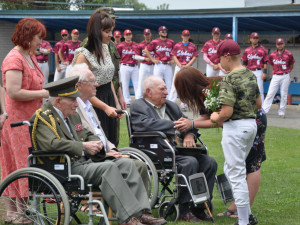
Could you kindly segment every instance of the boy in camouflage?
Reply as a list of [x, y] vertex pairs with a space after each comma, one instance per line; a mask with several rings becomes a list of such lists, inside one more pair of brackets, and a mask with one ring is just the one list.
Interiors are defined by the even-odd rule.
[[221, 66], [227, 71], [231, 72], [223, 78], [220, 91], [219, 98], [222, 108], [220, 112], [214, 112], [210, 117], [213, 122], [223, 122], [222, 146], [225, 159], [224, 168], [224, 172], [230, 181], [232, 186], [233, 193], [239, 218], [235, 225], [257, 224], [257, 219], [251, 214], [248, 188], [246, 180], [246, 166], [245, 161], [253, 144], [254, 139], [257, 131], [256, 119], [256, 112], [261, 106], [261, 100], [256, 78], [254, 74], [248, 69], [243, 67], [241, 63], [240, 47], [234, 40], [225, 40], [219, 47], [217, 51], [216, 57], [220, 57], [221, 61]]

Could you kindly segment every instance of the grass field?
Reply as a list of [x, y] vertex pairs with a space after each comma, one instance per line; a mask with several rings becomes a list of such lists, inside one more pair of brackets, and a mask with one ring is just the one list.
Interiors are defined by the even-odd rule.
[[[300, 130], [272, 127], [268, 127], [267, 130], [265, 144], [267, 159], [262, 165], [261, 171], [262, 175], [262, 180], [259, 192], [252, 207], [252, 211], [258, 218], [260, 225], [300, 225]], [[208, 147], [210, 156], [214, 157], [218, 164], [218, 170], [217, 174], [223, 173], [223, 167], [224, 159], [221, 144], [222, 129], [200, 129], [202, 139]], [[216, 219], [216, 225], [232, 225], [236, 220], [222, 217], [217, 217], [216, 214], [225, 210], [226, 208], [218, 193], [217, 188], [215, 188], [213, 201], [215, 209], [213, 214]], [[121, 124], [120, 143], [119, 147], [123, 147], [128, 146], [128, 138], [125, 119], [121, 119]], [[177, 225], [190, 224], [178, 221]], [[208, 222], [203, 222], [203, 224], [211, 224]], [[172, 225], [174, 223], [167, 223]]]

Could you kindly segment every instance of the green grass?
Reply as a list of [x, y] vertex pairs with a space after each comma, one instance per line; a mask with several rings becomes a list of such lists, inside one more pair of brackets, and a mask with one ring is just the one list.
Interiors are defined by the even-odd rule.
[[[252, 212], [258, 217], [259, 224], [264, 225], [300, 225], [300, 135], [300, 130], [272, 127], [268, 127], [266, 135], [265, 144], [267, 159], [262, 165], [261, 171], [262, 177], [261, 185], [252, 208]], [[221, 145], [222, 129], [200, 129], [202, 139], [208, 147], [210, 156], [214, 157], [218, 164], [218, 170], [217, 174], [223, 173], [223, 167], [224, 159]], [[229, 202], [226, 207], [221, 199], [216, 187], [214, 188], [214, 197], [213, 201], [215, 209], [213, 214], [216, 219], [216, 225], [231, 225], [237, 220], [223, 217], [217, 217], [216, 214], [223, 211], [231, 204]], [[119, 147], [124, 147], [128, 146], [128, 137], [125, 119], [121, 120], [120, 142]], [[190, 223], [177, 222], [173, 224], [181, 225]], [[208, 222], [203, 222], [203, 224], [212, 224]], [[171, 225], [174, 223], [167, 223]]]

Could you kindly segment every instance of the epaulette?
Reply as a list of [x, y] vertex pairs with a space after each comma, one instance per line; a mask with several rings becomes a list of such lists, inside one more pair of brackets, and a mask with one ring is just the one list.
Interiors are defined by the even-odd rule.
[[42, 112], [44, 115], [48, 115], [51, 111], [52, 110], [48, 109]]

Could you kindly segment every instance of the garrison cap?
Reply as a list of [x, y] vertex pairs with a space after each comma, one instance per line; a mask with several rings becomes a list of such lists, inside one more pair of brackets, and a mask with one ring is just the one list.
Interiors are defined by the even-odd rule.
[[115, 10], [111, 7], [101, 7], [100, 9], [104, 11], [109, 14], [112, 18], [117, 18], [117, 16], [115, 16]]
[[81, 94], [78, 90], [77, 85], [78, 79], [79, 81], [79, 76], [73, 76], [71, 77], [59, 80], [46, 84], [43, 88], [49, 91], [49, 95], [52, 97], [69, 97], [73, 98], [81, 96]]

